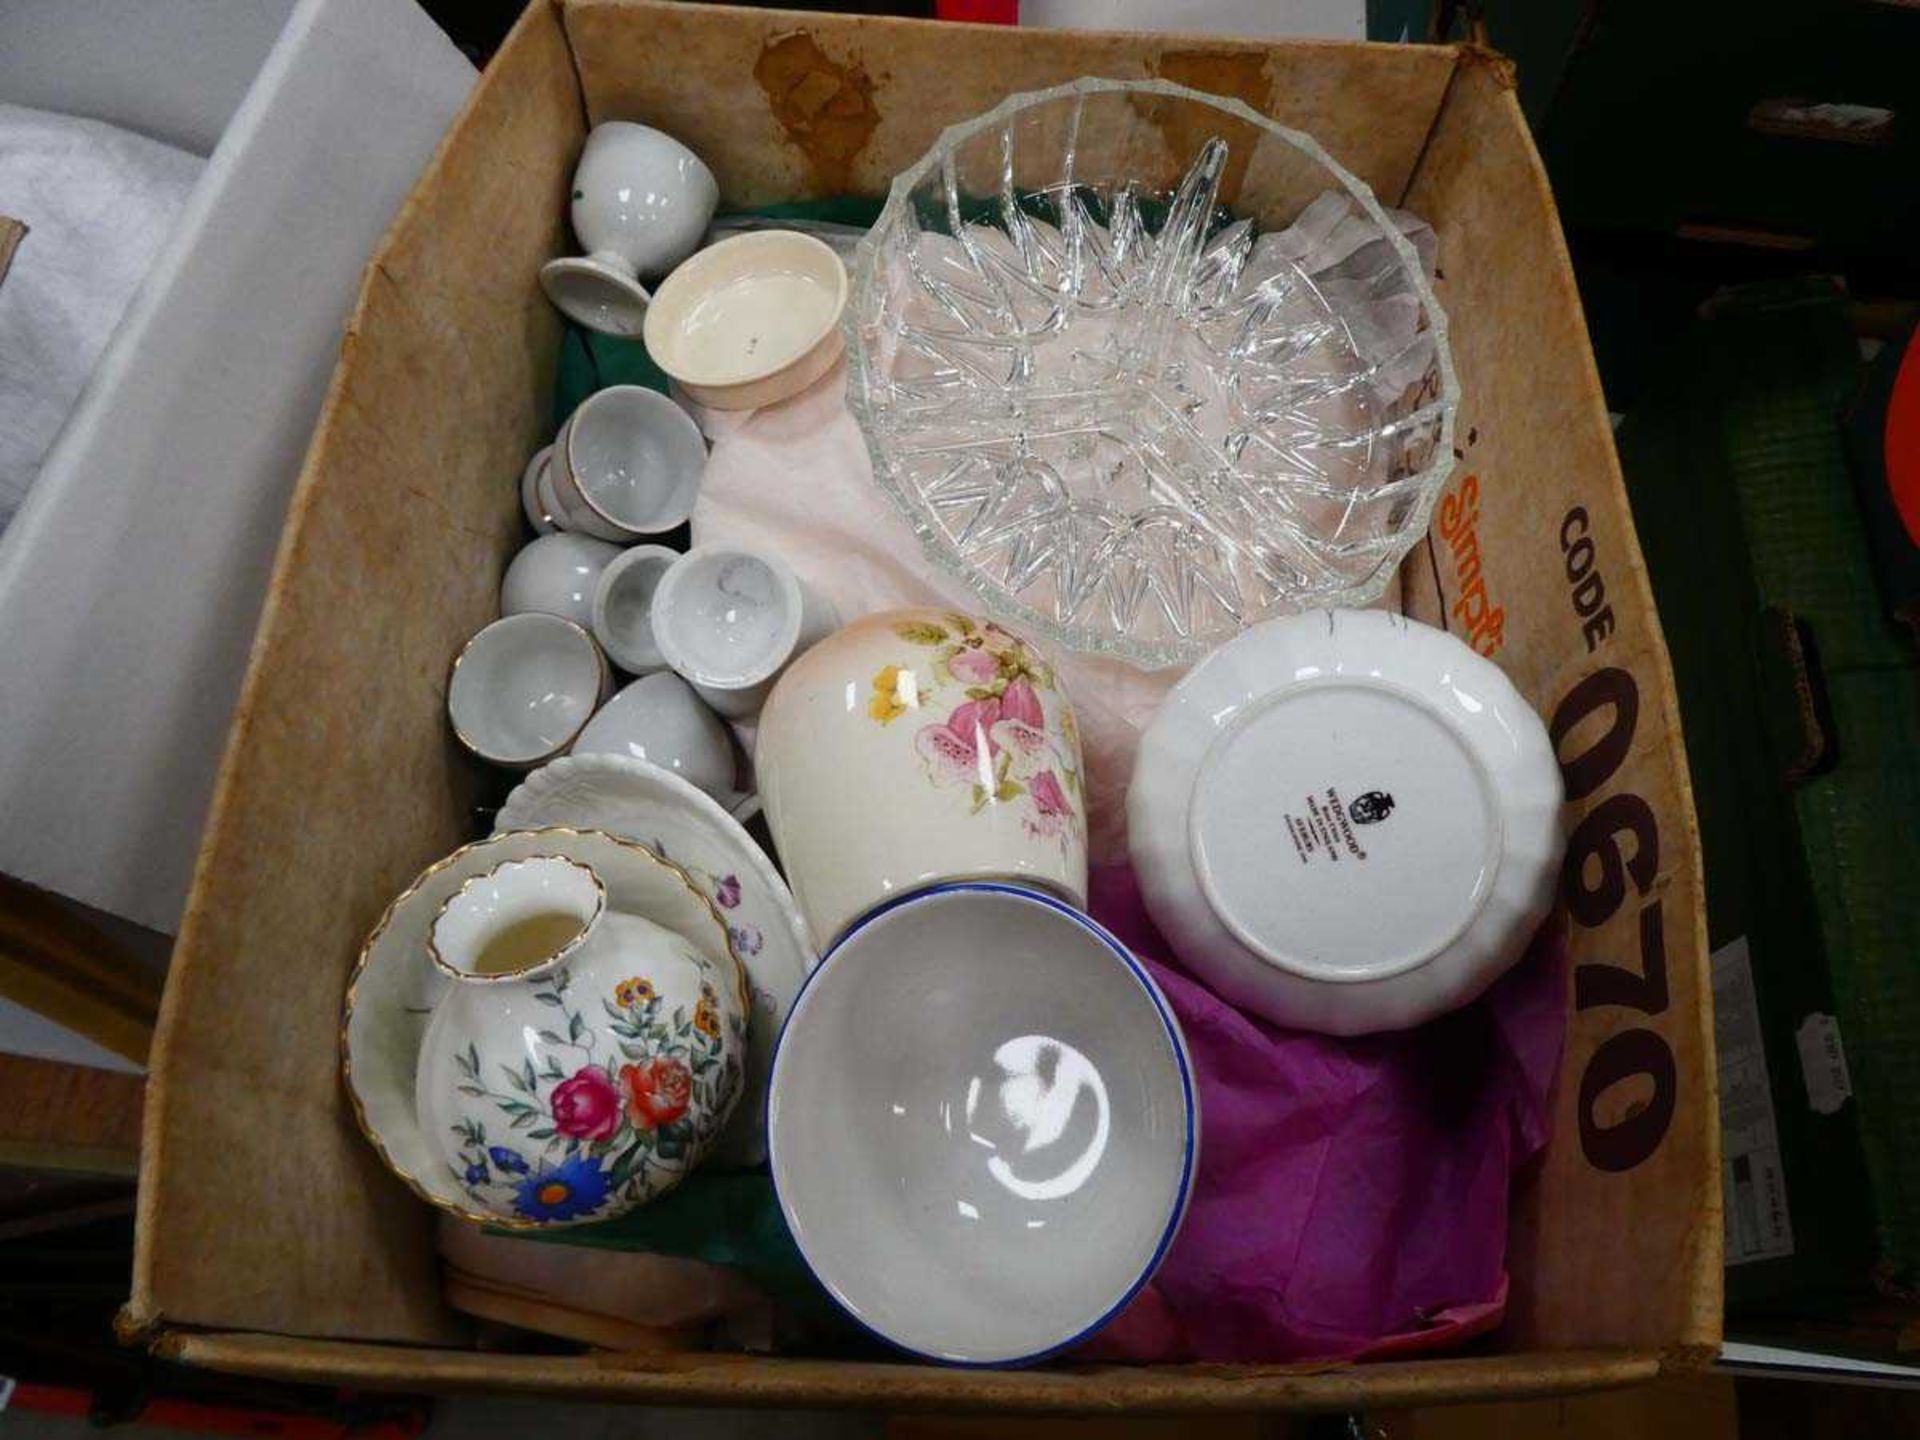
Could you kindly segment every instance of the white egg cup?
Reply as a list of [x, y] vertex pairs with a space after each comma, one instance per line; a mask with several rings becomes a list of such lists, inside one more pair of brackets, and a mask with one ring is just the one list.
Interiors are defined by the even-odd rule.
[[572, 745], [574, 755], [611, 754], [641, 760], [680, 776], [730, 808], [741, 798], [735, 788], [737, 766], [732, 739], [724, 723], [679, 676], [663, 670], [640, 678], [620, 690], [589, 720]]
[[792, 659], [834, 631], [840, 622], [831, 604], [800, 581], [782, 557], [764, 548], [731, 545], [697, 547], [677, 559], [660, 580], [652, 598], [653, 635], [665, 660], [717, 712], [730, 718], [746, 718], [758, 712], [781, 671]]
[[520, 549], [510, 563], [503, 578], [500, 596], [501, 615], [538, 612], [562, 616], [587, 629], [592, 627], [595, 597], [601, 576], [622, 553], [616, 544], [579, 534], [560, 532], [541, 536]]
[[454, 661], [447, 691], [447, 711], [457, 739], [477, 757], [508, 768], [530, 768], [564, 753], [579, 735], [611, 686], [611, 672], [596, 643], [583, 627], [561, 616], [531, 611], [496, 619], [468, 641]]
[[653, 296], [639, 281], [641, 275], [664, 275], [698, 248], [718, 202], [719, 188], [709, 168], [687, 147], [662, 131], [631, 122], [610, 120], [593, 128], [574, 173], [570, 210], [573, 231], [588, 255], [549, 261], [540, 271], [540, 281], [552, 303], [576, 323], [605, 334], [629, 338], [640, 334]]
[[523, 469], [519, 484], [519, 491], [523, 512], [537, 535], [547, 535], [564, 528], [551, 505], [552, 498], [550, 488], [543, 492], [542, 487], [551, 485], [547, 474], [554, 446], [550, 443], [535, 452]]
[[662, 577], [680, 553], [661, 545], [638, 545], [623, 552], [602, 570], [592, 600], [591, 629], [610, 658], [622, 669], [639, 677], [668, 667], [654, 635], [652, 621], [653, 597]]
[[669, 397], [642, 386], [616, 385], [595, 392], [578, 406], [559, 431], [544, 482], [561, 527], [611, 541], [629, 543], [668, 532], [685, 523], [692, 513], [708, 457], [704, 438], [693, 419]]

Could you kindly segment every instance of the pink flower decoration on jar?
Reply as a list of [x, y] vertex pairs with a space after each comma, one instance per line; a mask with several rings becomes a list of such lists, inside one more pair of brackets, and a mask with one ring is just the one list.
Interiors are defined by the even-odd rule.
[[993, 785], [993, 759], [1000, 749], [990, 733], [1002, 712], [1002, 702], [997, 699], [962, 702], [944, 723], [925, 726], [915, 737], [915, 746], [935, 782], [942, 785], [959, 783]]
[[999, 718], [1016, 721], [1030, 726], [1037, 730], [1045, 730], [1045, 715], [1039, 696], [1028, 678], [1023, 675], [1011, 681], [1000, 701]]
[[998, 677], [999, 667], [997, 657], [982, 648], [964, 648], [948, 662], [948, 669], [955, 679], [967, 685], [980, 686], [991, 684]]
[[1037, 808], [1042, 816], [1065, 816], [1071, 813], [1069, 799], [1053, 771], [1043, 771], [1031, 779], [1029, 787]]
[[1003, 718], [991, 728], [990, 738], [996, 750], [1007, 752], [1011, 757], [1008, 773], [1014, 778], [1023, 779], [1050, 768], [1056, 763], [1055, 741], [1042, 729], [1020, 721]]
[[555, 1131], [570, 1138], [597, 1141], [609, 1138], [619, 1126], [621, 1113], [620, 1099], [610, 1076], [602, 1067], [588, 1065], [554, 1087], [550, 1099]]
[[1027, 783], [1028, 792], [1033, 802], [1035, 817], [1027, 821], [1027, 830], [1039, 837], [1057, 836], [1070, 828], [1073, 816], [1070, 802], [1057, 776], [1049, 769], [1033, 776]]

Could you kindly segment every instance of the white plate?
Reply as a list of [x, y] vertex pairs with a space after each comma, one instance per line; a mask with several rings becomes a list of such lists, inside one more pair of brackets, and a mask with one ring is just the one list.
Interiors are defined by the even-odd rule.
[[1448, 633], [1379, 611], [1321, 611], [1256, 625], [1211, 654], [1172, 691], [1142, 737], [1128, 798], [1129, 846], [1146, 905], [1181, 961], [1229, 1000], [1280, 1023], [1341, 1035], [1412, 1026], [1474, 998], [1518, 958], [1551, 907], [1561, 850], [1561, 777], [1544, 725], [1498, 668]]
[[[347, 990], [341, 1041], [346, 1081], [358, 1121], [386, 1163], [423, 1198], [452, 1213], [493, 1225], [499, 1219], [469, 1209], [464, 1186], [417, 1124], [415, 1080], [419, 1050], [431, 1011], [450, 980], [429, 961], [425, 937], [443, 903], [467, 880], [505, 861], [533, 855], [562, 855], [592, 867], [605, 885], [613, 908], [644, 916], [686, 936], [719, 964], [732, 964], [732, 953], [704, 893], [690, 872], [661, 861], [634, 842], [580, 828], [547, 828], [497, 836], [465, 846], [424, 871], [390, 906], [366, 941]], [[720, 1143], [740, 1129], [742, 1111], [759, 1107], [755, 1095], [743, 1095]]]
[[622, 755], [592, 754], [558, 759], [532, 774], [510, 794], [496, 817], [496, 832], [562, 824], [598, 830], [644, 843], [685, 869], [728, 921], [735, 948], [747, 970], [754, 1004], [749, 1026], [748, 1091], [709, 1163], [753, 1165], [765, 1159], [764, 1100], [774, 1045], [795, 997], [818, 958], [790, 893], [768, 856], [721, 806], [695, 786], [654, 765]]

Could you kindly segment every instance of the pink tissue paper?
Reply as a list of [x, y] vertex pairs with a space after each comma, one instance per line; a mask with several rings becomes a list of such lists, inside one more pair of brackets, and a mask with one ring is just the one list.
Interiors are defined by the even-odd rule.
[[1563, 931], [1551, 921], [1521, 961], [1476, 1002], [1416, 1030], [1344, 1039], [1286, 1030], [1244, 1015], [1163, 959], [1170, 952], [1147, 916], [1130, 868], [1110, 865], [1092, 872], [1089, 909], [1148, 966], [1177, 1014], [1194, 1062], [1202, 1114], [1201, 1159], [1185, 1223], [1154, 1281], [1083, 1353], [1107, 1359], [1242, 1362], [1374, 1358], [1454, 1345], [1497, 1324], [1504, 1312], [1509, 1198], [1515, 1176], [1544, 1147], [1552, 1125], [1551, 1096], [1565, 1033], [1567, 965]]

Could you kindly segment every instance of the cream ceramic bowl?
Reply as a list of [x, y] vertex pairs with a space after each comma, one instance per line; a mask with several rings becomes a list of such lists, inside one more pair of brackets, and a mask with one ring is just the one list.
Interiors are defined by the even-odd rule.
[[552, 614], [530, 611], [500, 618], [477, 633], [456, 657], [447, 690], [447, 710], [456, 737], [476, 756], [502, 766], [527, 768], [558, 756], [574, 742], [610, 688], [611, 676], [606, 661], [589, 633], [572, 621]]
[[1233, 1003], [1283, 1025], [1345, 1035], [1411, 1027], [1475, 998], [1521, 955], [1551, 908], [1561, 853], [1561, 778], [1546, 728], [1498, 667], [1449, 634], [1382, 611], [1324, 611], [1257, 624], [1214, 652], [1173, 689], [1141, 738], [1128, 797], [1129, 848], [1148, 910], [1182, 962]]
[[1027, 642], [990, 621], [929, 608], [869, 615], [828, 637], [789, 665], [766, 702], [757, 729], [756, 770], [762, 802], [786, 873], [817, 944], [825, 948], [865, 911], [892, 898], [945, 880], [1013, 879], [1084, 905], [1088, 861], [1080, 750], [1072, 709], [1050, 663]]
[[866, 918], [827, 956], [802, 989], [776, 1051], [769, 1106], [769, 1159], [779, 1201], [800, 1252], [826, 1289], [859, 1322], [894, 1345], [946, 1364], [1024, 1364], [1081, 1341], [1116, 1314], [1149, 1278], [1174, 1239], [1190, 1192], [1201, 1128], [1193, 1077], [1181, 1032], [1163, 996], [1137, 961], [1107, 932], [1067, 905], [1010, 886], [962, 884], [915, 895]]
[[801, 391], [825, 374], [842, 354], [840, 319], [848, 297], [848, 277], [839, 256], [821, 240], [793, 231], [759, 231], [733, 236], [693, 255], [661, 284], [644, 319], [644, 337], [648, 352], [694, 402], [716, 409], [739, 410], [767, 406]]

